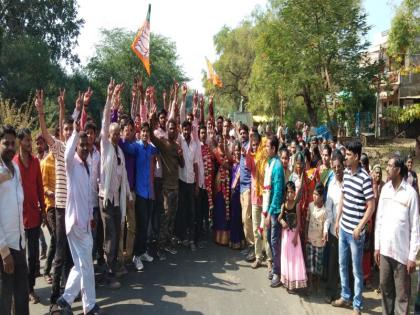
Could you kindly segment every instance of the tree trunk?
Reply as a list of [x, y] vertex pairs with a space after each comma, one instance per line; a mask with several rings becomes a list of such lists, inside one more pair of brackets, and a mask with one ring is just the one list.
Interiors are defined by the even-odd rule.
[[304, 102], [308, 112], [310, 122], [312, 127], [316, 127], [318, 126], [318, 122], [316, 110], [315, 111], [314, 105], [309, 93], [308, 88], [305, 87], [304, 90], [303, 94]]

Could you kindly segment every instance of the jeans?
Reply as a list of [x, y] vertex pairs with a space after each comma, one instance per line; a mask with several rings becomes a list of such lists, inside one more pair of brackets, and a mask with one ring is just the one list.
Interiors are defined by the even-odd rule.
[[47, 215], [46, 217], [47, 221], [47, 225], [50, 235], [50, 244], [48, 248], [48, 250], [46, 262], [44, 270], [44, 275], [49, 275], [51, 270], [52, 264], [54, 257], [56, 248], [55, 223], [55, 208], [49, 208], [47, 211]]
[[27, 249], [28, 267], [29, 273], [28, 271], [28, 276], [29, 292], [33, 292], [34, 290], [36, 276], [37, 266], [37, 262], [39, 262], [39, 243], [40, 227], [29, 229], [25, 229], [26, 245]]
[[63, 273], [64, 273], [64, 282], [66, 282], [67, 277], [73, 264], [73, 263], [68, 243], [65, 227], [65, 209], [61, 208], [55, 208], [55, 220], [56, 242], [56, 248], [53, 263], [53, 279], [51, 295], [50, 300], [51, 304], [55, 304], [60, 295], [60, 284]]
[[153, 200], [143, 198], [136, 194], [135, 210], [135, 214], [137, 231], [135, 240], [134, 245], [134, 256], [140, 256], [146, 252], [147, 250], [148, 227], [150, 219], [152, 214], [153, 206]]
[[281, 247], [281, 226], [279, 222], [278, 223], [278, 218], [279, 214], [270, 215], [270, 228], [267, 229], [267, 238], [270, 242], [270, 247], [272, 255], [273, 270], [272, 273], [280, 276], [281, 266], [281, 259], [280, 255], [281, 255], [280, 251]]
[[[25, 254], [25, 250], [19, 250], [10, 249], [10, 252], [13, 258], [14, 264], [14, 273], [10, 274], [6, 274], [4, 271], [2, 258], [0, 261], [0, 314], [5, 315], [15, 314], [18, 315], [29, 315], [28, 278], [28, 272]], [[12, 300], [14, 300], [14, 313], [12, 309]]]
[[401, 315], [409, 313], [409, 309], [411, 293], [411, 277], [407, 270], [407, 266], [389, 257], [381, 255], [380, 258], [380, 286], [382, 294], [382, 314], [386, 315], [390, 314]]
[[114, 277], [115, 273], [117, 270], [117, 262], [119, 243], [122, 223], [121, 216], [121, 211], [119, 206], [114, 206], [113, 202], [108, 201], [105, 208], [103, 204], [103, 200], [101, 197], [100, 202], [100, 206], [101, 214], [104, 230], [104, 240], [107, 269], [110, 277]]
[[177, 236], [182, 240], [196, 241], [197, 226], [196, 217], [195, 192], [195, 183], [189, 184], [179, 180], [179, 193], [178, 210], [176, 218], [176, 226]]
[[353, 308], [361, 311], [362, 305], [363, 277], [362, 259], [363, 255], [363, 249], [365, 234], [363, 233], [358, 240], [354, 240], [352, 234], [345, 232], [340, 226], [339, 235], [339, 264], [341, 284], [341, 296], [344, 300], [349, 301], [351, 297], [351, 291], [349, 285], [349, 256], [351, 253], [354, 281], [354, 287]]

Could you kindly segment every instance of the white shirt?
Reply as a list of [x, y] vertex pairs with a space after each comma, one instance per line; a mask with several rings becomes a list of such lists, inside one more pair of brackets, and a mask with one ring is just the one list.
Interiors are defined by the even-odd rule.
[[418, 197], [416, 192], [404, 179], [396, 191], [394, 188], [391, 181], [385, 184], [382, 189], [377, 208], [375, 234], [375, 250], [379, 250], [380, 254], [391, 258], [405, 265], [410, 261], [416, 261], [416, 256], [420, 243]]
[[[67, 200], [65, 214], [65, 218], [66, 234], [69, 234], [73, 226], [75, 225], [86, 232], [90, 230], [90, 221], [94, 218], [92, 217], [93, 209], [91, 202], [91, 192], [92, 194], [90, 174], [92, 174], [91, 168], [88, 173], [85, 165], [76, 152], [76, 148], [79, 141], [79, 136], [78, 132], [74, 130], [73, 133], [67, 143], [65, 154], [65, 163], [67, 179]], [[90, 168], [88, 164], [86, 163], [87, 167]]]
[[[9, 256], [9, 247], [16, 250], [25, 249], [25, 238], [23, 220], [23, 204], [24, 196], [21, 177], [18, 166], [13, 161], [14, 173], [13, 178], [5, 180], [4, 179], [0, 180], [0, 253], [2, 258]], [[0, 177], [4, 178], [9, 171], [6, 165], [4, 165], [0, 157]]]
[[343, 183], [337, 181], [335, 175], [331, 180], [330, 184], [328, 185], [328, 189], [325, 206], [327, 211], [327, 221], [326, 223], [329, 227], [329, 232], [335, 236], [335, 226], [337, 211], [338, 204], [339, 204], [342, 192]]
[[188, 184], [196, 183], [195, 182], [194, 163], [199, 163], [199, 152], [201, 152], [201, 147], [199, 142], [195, 141], [191, 138], [189, 146], [183, 136], [178, 137], [178, 138], [182, 148], [185, 164], [183, 168], [179, 167], [179, 179]]
[[205, 175], [204, 164], [202, 154], [201, 145], [204, 145], [200, 142], [198, 142], [199, 146], [198, 160], [198, 174], [199, 188], [205, 189]]
[[98, 199], [98, 187], [100, 179], [100, 161], [101, 163], [100, 153], [96, 148], [94, 145], [92, 154], [89, 154], [87, 160], [88, 165], [91, 170], [91, 177], [90, 175], [91, 183], [91, 203], [93, 207], [97, 207], [99, 206]]

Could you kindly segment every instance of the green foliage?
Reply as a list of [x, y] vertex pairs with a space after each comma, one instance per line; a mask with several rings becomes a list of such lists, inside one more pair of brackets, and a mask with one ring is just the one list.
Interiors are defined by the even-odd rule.
[[229, 93], [230, 97], [227, 101], [237, 104], [241, 95], [246, 99], [248, 110], [277, 116], [280, 111], [280, 99], [286, 99], [288, 104], [286, 115], [289, 119], [297, 105], [305, 104], [307, 116], [313, 125], [317, 125], [319, 120], [330, 121], [329, 99], [341, 91], [349, 91], [353, 98], [349, 102], [354, 107], [370, 107], [373, 92], [369, 87], [373, 76], [376, 72], [376, 65], [370, 66], [363, 62], [368, 42], [364, 39], [369, 29], [366, 23], [366, 15], [361, 8], [360, 0], [270, 0], [266, 11], [255, 11], [251, 21], [246, 21], [234, 29], [224, 28], [216, 35], [214, 41], [220, 59], [214, 63], [216, 68], [226, 86], [217, 94]]
[[411, 105], [407, 108], [402, 110], [402, 112], [398, 119], [400, 123], [411, 123], [416, 120], [420, 120], [420, 103]]
[[25, 103], [18, 107], [11, 101], [7, 99], [0, 98], [0, 113], [1, 111], [0, 120], [0, 125], [9, 124], [13, 126], [17, 129], [24, 128], [29, 128], [33, 127], [36, 120], [34, 113], [34, 108], [33, 103], [29, 101]]
[[[278, 73], [272, 78], [282, 93], [290, 98], [302, 96], [312, 124], [318, 125], [318, 110], [326, 111], [326, 96], [347, 88], [352, 90], [354, 81], [358, 81], [362, 74], [361, 66], [362, 52], [367, 48], [368, 44], [363, 38], [369, 29], [366, 24], [366, 15], [361, 11], [359, 1], [353, 0], [340, 1], [336, 0], [272, 0], [265, 18], [261, 22], [259, 36], [257, 43], [257, 54], [261, 54], [261, 59], [266, 63], [265, 70]], [[273, 84], [269, 84], [268, 88], [272, 88]]]
[[400, 61], [402, 66], [403, 56], [411, 50], [411, 53], [420, 51], [419, 48], [419, 43], [415, 41], [420, 34], [420, 0], [403, 0], [399, 7], [397, 9], [391, 24], [390, 32], [388, 38], [388, 46], [387, 53], [391, 56]]
[[400, 123], [400, 118], [403, 112], [403, 110], [401, 107], [393, 105], [386, 107], [383, 112], [384, 117], [391, 123], [397, 125]]
[[84, 20], [78, 17], [78, 6], [76, 0], [61, 0], [47, 1], [25, 0], [2, 0], [0, 7], [0, 41], [0, 47], [8, 41], [16, 39], [22, 36], [28, 36], [45, 43], [53, 60], [57, 61], [61, 59], [71, 62], [78, 61], [77, 56], [73, 54], [72, 49], [77, 45], [77, 38], [84, 23]]
[[215, 62], [214, 67], [221, 78], [224, 85], [222, 89], [216, 89], [216, 98], [220, 98], [224, 106], [229, 107], [237, 111], [242, 100], [244, 107], [248, 103], [250, 88], [250, 76], [255, 56], [254, 44], [256, 36], [252, 22], [245, 20], [237, 28], [233, 29], [224, 26], [214, 37], [214, 42], [219, 59]]
[[[112, 77], [118, 82], [123, 82], [130, 85], [135, 76], [141, 76], [144, 86], [153, 85], [157, 91], [158, 103], [162, 104], [161, 96], [164, 89], [168, 89], [171, 84], [176, 80], [180, 82], [187, 80], [182, 69], [177, 63], [178, 58], [175, 44], [165, 37], [154, 33], [151, 34], [150, 50], [152, 55], [151, 60], [151, 77], [148, 77], [141, 62], [135, 54], [131, 50], [130, 46], [135, 36], [135, 33], [119, 28], [108, 30], [102, 30], [102, 39], [96, 47], [96, 55], [90, 59], [86, 67], [86, 72], [91, 80], [95, 95], [101, 103], [105, 103], [106, 93], [106, 88], [110, 78]], [[131, 100], [131, 86], [126, 86], [122, 96], [123, 103], [126, 108], [129, 108]]]
[[34, 89], [41, 88], [52, 89], [58, 85], [65, 76], [59, 65], [52, 62], [47, 45], [43, 42], [30, 36], [19, 36], [11, 39], [4, 43], [0, 56], [0, 91], [4, 98], [14, 99], [19, 104], [25, 101], [30, 93], [34, 93]]

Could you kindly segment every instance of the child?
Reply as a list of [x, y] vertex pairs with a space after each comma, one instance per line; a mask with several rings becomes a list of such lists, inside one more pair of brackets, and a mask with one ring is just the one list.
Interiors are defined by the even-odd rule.
[[324, 187], [321, 183], [317, 183], [313, 193], [313, 202], [310, 203], [307, 215], [307, 229], [306, 260], [308, 276], [310, 285], [317, 291], [319, 290], [319, 283], [323, 270], [323, 257], [324, 249], [328, 236], [328, 227], [326, 224], [327, 214], [323, 199]]
[[278, 217], [279, 222], [282, 226], [281, 261], [281, 281], [286, 288], [288, 293], [293, 294], [295, 289], [304, 288], [307, 286], [307, 280], [304, 257], [303, 257], [299, 233], [301, 224], [300, 214], [300, 210], [295, 200], [296, 190], [295, 184], [291, 181], [286, 183], [286, 200], [282, 207], [281, 215]]

